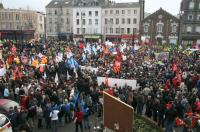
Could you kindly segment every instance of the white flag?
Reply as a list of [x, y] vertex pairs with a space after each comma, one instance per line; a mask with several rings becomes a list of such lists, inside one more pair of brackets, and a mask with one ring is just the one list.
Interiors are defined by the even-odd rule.
[[55, 80], [54, 80], [57, 85], [59, 84], [59, 80], [58, 75], [56, 72]]

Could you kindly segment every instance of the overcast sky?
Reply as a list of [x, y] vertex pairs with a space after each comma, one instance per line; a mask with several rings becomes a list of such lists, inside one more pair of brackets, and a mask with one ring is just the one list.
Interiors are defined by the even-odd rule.
[[[180, 4], [181, 0], [144, 0], [146, 1], [145, 8], [145, 12], [152, 13], [157, 10], [161, 7], [167, 11], [175, 15], [177, 15], [179, 12]], [[5, 8], [22, 8], [27, 9], [27, 8], [40, 11], [45, 11], [45, 6], [52, 0], [0, 0], [1, 1], [3, 2]], [[117, 2], [136, 2], [139, 0], [114, 0]]]

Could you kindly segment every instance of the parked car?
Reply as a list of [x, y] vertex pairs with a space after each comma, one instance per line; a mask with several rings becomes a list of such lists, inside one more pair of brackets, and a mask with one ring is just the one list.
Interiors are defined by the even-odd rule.
[[0, 132], [12, 132], [12, 126], [10, 121], [4, 114], [0, 114]]
[[20, 109], [20, 105], [16, 102], [8, 99], [0, 99], [0, 113], [2, 113], [6, 115], [9, 111], [10, 107], [14, 107], [12, 108], [17, 107], [19, 109]]

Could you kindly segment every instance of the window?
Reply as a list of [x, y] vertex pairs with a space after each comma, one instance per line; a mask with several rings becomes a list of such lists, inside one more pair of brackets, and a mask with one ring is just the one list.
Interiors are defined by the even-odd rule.
[[200, 33], [200, 26], [197, 26], [196, 28], [196, 32], [199, 33]]
[[197, 16], [197, 20], [199, 20], [200, 22], [200, 14], [198, 15]]
[[77, 18], [76, 23], [78, 26], [80, 22], [79, 23], [79, 19], [78, 20]]
[[127, 34], [130, 34], [130, 28], [127, 28]]
[[113, 14], [113, 10], [110, 10], [110, 14]]
[[81, 29], [77, 28], [77, 34], [80, 34], [80, 30]]
[[135, 28], [133, 28], [133, 32], [134, 34], [137, 33], [137, 29]]
[[113, 28], [110, 28], [110, 32], [112, 35], [113, 31]]
[[125, 14], [125, 10], [122, 10], [122, 14]]
[[127, 20], [127, 24], [131, 24], [131, 19], [129, 17]]
[[67, 20], [67, 24], [70, 24], [70, 21], [68, 17]]
[[79, 12], [78, 13], [77, 11], [76, 16], [79, 16]]
[[120, 32], [120, 28], [116, 28], [116, 34], [119, 34]]
[[57, 15], [57, 10], [56, 11], [55, 9], [54, 14]]
[[95, 25], [98, 25], [98, 19], [95, 19]]
[[125, 31], [124, 28], [121, 28], [121, 34], [124, 34]]
[[116, 18], [116, 24], [119, 24], [119, 20], [120, 19]]
[[68, 16], [69, 14], [69, 10], [67, 8], [66, 13]]
[[200, 1], [199, 3], [199, 10], [200, 8]]
[[85, 19], [82, 19], [83, 25], [87, 24], [86, 23]]
[[109, 19], [105, 18], [105, 24], [108, 24], [108, 20]]
[[131, 14], [131, 10], [128, 10], [128, 14]]
[[16, 14], [16, 20], [19, 20], [19, 14]]
[[147, 33], [148, 33], [149, 26], [148, 25], [144, 25], [144, 32]]
[[89, 11], [89, 16], [92, 16], [92, 11]]
[[86, 33], [86, 29], [84, 27], [82, 30], [83, 35], [84, 34]]
[[108, 14], [108, 10], [105, 10], [105, 14]]
[[134, 14], [136, 15], [137, 14], [137, 10], [134, 10]]
[[95, 11], [95, 16], [98, 16], [98, 11]]
[[89, 25], [92, 25], [92, 19], [89, 19]]
[[188, 15], [188, 20], [193, 20], [193, 15], [191, 14]]
[[187, 32], [192, 32], [192, 27], [191, 26], [187, 26], [186, 29]]
[[110, 18], [110, 23], [113, 24], [113, 18]]
[[85, 13], [83, 11], [82, 16], [83, 17], [85, 17]]
[[119, 10], [116, 10], [116, 14], [119, 14]]
[[137, 19], [135, 17], [133, 20], [133, 24], [137, 24]]
[[163, 24], [157, 24], [157, 31], [158, 33], [162, 33], [163, 29]]
[[122, 24], [125, 24], [125, 20], [126, 19], [122, 18]]
[[192, 0], [189, 4], [189, 9], [193, 9], [194, 7], [194, 2]]
[[176, 25], [172, 25], [172, 33], [176, 33], [177, 31], [177, 26]]

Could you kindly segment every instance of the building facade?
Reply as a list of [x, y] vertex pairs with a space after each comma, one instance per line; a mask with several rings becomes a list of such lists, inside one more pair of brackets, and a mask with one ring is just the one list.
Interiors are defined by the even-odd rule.
[[136, 36], [139, 32], [139, 23], [141, 18], [140, 9], [140, 4], [139, 2], [123, 3], [115, 3], [113, 2], [109, 4], [104, 6], [102, 9], [102, 29], [104, 37], [106, 40], [115, 41], [131, 41], [134, 39], [134, 35]]
[[100, 41], [108, 39], [115, 40], [132, 41], [139, 32], [139, 24], [140, 20], [144, 18], [144, 0], [139, 0], [139, 2], [119, 3], [115, 3], [109, 0], [53, 0], [46, 6], [47, 18], [47, 36], [50, 38], [59, 38], [59, 35], [67, 36], [67, 34], [73, 34], [73, 40]]
[[65, 40], [72, 40], [73, 34], [72, 36], [73, 30], [73, 20], [72, 22], [73, 14], [73, 1], [71, 0], [52, 0], [46, 7], [46, 20], [47, 34], [47, 38], [51, 38]]
[[0, 39], [6, 39], [21, 40], [21, 41], [25, 40], [29, 40], [35, 38], [39, 39], [40, 37], [44, 36], [44, 13], [29, 10], [15, 9], [6, 9], [1, 6], [0, 13], [0, 31], [1, 37]]
[[101, 42], [102, 38], [102, 34], [101, 25], [102, 19], [101, 7], [102, 5], [100, 1], [96, 0], [91, 0], [89, 1], [76, 1], [78, 2], [74, 4], [73, 11], [73, 26], [74, 40], [76, 41], [80, 40], [93, 41]]
[[188, 45], [199, 44], [200, 46], [200, 1], [198, 0], [182, 0], [181, 5], [181, 13], [180, 11], [181, 19], [181, 28], [180, 33], [181, 31], [180, 38], [180, 44]]
[[167, 12], [161, 8], [155, 12], [142, 20], [140, 24], [140, 33], [141, 39], [144, 43], [161, 44], [177, 44], [178, 42], [179, 23], [179, 19]]

